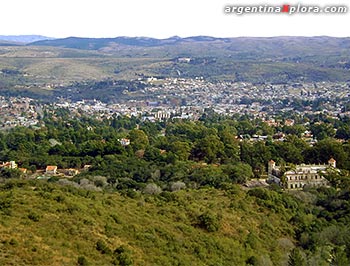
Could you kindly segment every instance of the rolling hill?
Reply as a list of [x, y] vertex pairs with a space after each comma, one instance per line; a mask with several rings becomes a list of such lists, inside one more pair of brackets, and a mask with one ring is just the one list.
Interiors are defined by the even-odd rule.
[[25, 44], [34, 42], [38, 41], [49, 40], [54, 38], [47, 37], [40, 35], [0, 35], [0, 41], [4, 41], [16, 43]]
[[[212, 81], [240, 81], [258, 83], [321, 82], [319, 81], [342, 82], [349, 80], [350, 62], [350, 38], [336, 38], [323, 36], [317, 37], [282, 37], [260, 38], [245, 37], [237, 38], [217, 38], [205, 36], [199, 36], [184, 38], [175, 36], [167, 39], [158, 39], [142, 37], [92, 38], [83, 38], [71, 37], [63, 39], [43, 40], [33, 42], [23, 45], [16, 46], [12, 43], [5, 42], [0, 45], [0, 91], [6, 91], [13, 90], [16, 86], [16, 93], [24, 89], [32, 92], [35, 83], [35, 91], [41, 93], [48, 93], [47, 87], [56, 88], [68, 86], [76, 82], [84, 82], [88, 80], [134, 80], [140, 77], [171, 77], [194, 78], [200, 76]], [[185, 57], [190, 60], [180, 60]]]

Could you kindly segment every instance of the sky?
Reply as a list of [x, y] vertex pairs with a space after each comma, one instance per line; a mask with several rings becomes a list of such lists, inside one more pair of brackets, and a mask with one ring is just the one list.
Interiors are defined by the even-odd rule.
[[292, 5], [316, 5], [320, 7], [334, 5], [347, 5], [348, 1], [328, 0], [241, 0], [147, 0], [84, 0], [11, 0], [1, 2], [0, 17], [0, 35], [26, 35], [35, 34], [59, 38], [72, 36], [83, 37], [96, 37], [139, 36], [159, 38], [167, 38], [173, 36], [185, 37], [203, 35], [217, 37], [262, 36], [318, 36], [323, 35], [339, 37], [350, 37], [348, 26], [350, 21], [350, 12], [343, 14], [253, 14], [238, 15], [234, 14], [225, 14], [224, 10], [226, 6], [254, 5], [268, 5], [281, 6], [285, 4]]

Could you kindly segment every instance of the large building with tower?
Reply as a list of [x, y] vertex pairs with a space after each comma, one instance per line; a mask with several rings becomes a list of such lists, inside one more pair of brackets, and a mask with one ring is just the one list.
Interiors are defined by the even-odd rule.
[[326, 186], [328, 183], [327, 179], [323, 175], [327, 169], [331, 168], [336, 169], [336, 162], [332, 157], [328, 162], [328, 164], [318, 164], [320, 165], [312, 164], [307, 165], [305, 164], [297, 165], [291, 169], [287, 171], [283, 172], [281, 166], [277, 166], [273, 160], [270, 160], [268, 164], [268, 171], [269, 179], [284, 186], [285, 188], [290, 190], [297, 189], [301, 189], [306, 186]]

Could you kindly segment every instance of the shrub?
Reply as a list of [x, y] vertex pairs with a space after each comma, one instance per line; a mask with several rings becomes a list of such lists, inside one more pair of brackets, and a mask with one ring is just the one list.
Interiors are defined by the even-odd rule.
[[291, 266], [304, 266], [306, 265], [305, 260], [302, 255], [300, 250], [298, 248], [294, 248], [289, 255], [288, 265]]
[[1, 197], [0, 200], [0, 211], [6, 215], [11, 215], [11, 211], [12, 201], [10, 197], [11, 196], [7, 196], [5, 197]]
[[159, 194], [160, 199], [161, 199], [167, 202], [175, 201], [177, 198], [176, 194], [166, 191], [163, 191], [163, 192]]
[[211, 213], [207, 212], [202, 214], [198, 217], [198, 225], [209, 232], [215, 232], [219, 230], [220, 226], [220, 219], [215, 215]]
[[133, 260], [132, 260], [130, 252], [125, 246], [119, 246], [114, 252], [115, 257], [114, 264], [117, 265], [124, 266], [128, 266], [133, 264]]
[[252, 256], [248, 258], [246, 262], [247, 265], [252, 265], [250, 266], [259, 265], [259, 261], [258, 260], [255, 256]]
[[116, 224], [122, 224], [122, 222], [118, 215], [114, 214], [111, 214], [110, 216]]
[[16, 239], [12, 238], [11, 238], [9, 242], [10, 245], [15, 247], [18, 246], [18, 241]]
[[77, 263], [78, 263], [79, 266], [87, 266], [88, 264], [88, 263], [87, 259], [83, 256], [79, 256], [78, 259]]
[[37, 214], [32, 212], [28, 214], [28, 218], [33, 221], [36, 222], [38, 222], [40, 218], [41, 217]]
[[96, 187], [100, 187], [102, 188], [108, 185], [107, 180], [107, 178], [103, 176], [95, 176], [93, 179], [94, 184]]
[[174, 183], [171, 185], [171, 191], [178, 191], [186, 188], [186, 184], [184, 182], [178, 181]]
[[161, 193], [162, 191], [162, 189], [160, 187], [153, 183], [150, 183], [149, 185], [148, 183], [144, 189], [144, 192], [145, 194], [156, 195]]
[[102, 240], [98, 240], [96, 244], [96, 250], [97, 250], [102, 254], [110, 254], [111, 252], [111, 251], [104, 241]]

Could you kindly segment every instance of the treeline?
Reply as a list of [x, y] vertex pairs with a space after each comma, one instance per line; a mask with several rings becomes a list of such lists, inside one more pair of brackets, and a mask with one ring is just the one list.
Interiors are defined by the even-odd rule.
[[[32, 170], [43, 169], [48, 165], [56, 165], [60, 168], [83, 168], [85, 164], [92, 165], [88, 174], [96, 174], [108, 177], [109, 184], [122, 188], [135, 188], [151, 182], [163, 186], [179, 181], [193, 187], [208, 186], [219, 187], [227, 182], [244, 183], [248, 178], [266, 176], [267, 162], [271, 159], [282, 165], [306, 163], [326, 163], [332, 156], [336, 161], [339, 168], [350, 170], [350, 147], [348, 141], [340, 142], [334, 138], [340, 130], [347, 131], [345, 122], [339, 123], [338, 129], [334, 130], [334, 125], [327, 122], [309, 124], [309, 129], [321, 139], [312, 147], [301, 138], [301, 133], [307, 129], [304, 125], [286, 126], [278, 128], [270, 127], [259, 119], [249, 119], [249, 117], [228, 118], [207, 114], [199, 121], [172, 121], [153, 123], [135, 118], [118, 117], [102, 120], [84, 117], [69, 119], [69, 112], [63, 108], [54, 112], [45, 112], [44, 127], [38, 128], [28, 128], [18, 127], [0, 134], [0, 161], [15, 160], [22, 167]], [[268, 135], [264, 141], [241, 140], [238, 136], [250, 136], [254, 134]], [[284, 141], [275, 141], [274, 136], [278, 131], [286, 134]], [[119, 141], [123, 138], [130, 138], [130, 145], [123, 147]]]

